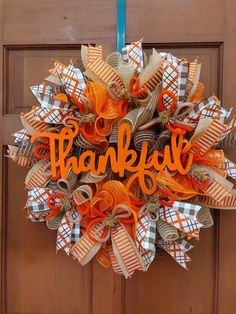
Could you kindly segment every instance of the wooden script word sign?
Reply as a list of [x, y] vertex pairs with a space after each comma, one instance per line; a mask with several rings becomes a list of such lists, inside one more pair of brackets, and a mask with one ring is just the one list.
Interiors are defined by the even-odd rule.
[[[79, 174], [83, 172], [91, 172], [96, 175], [100, 175], [106, 173], [107, 165], [110, 160], [111, 169], [114, 173], [118, 173], [120, 177], [124, 177], [125, 170], [133, 174], [129, 178], [127, 184], [128, 188], [134, 180], [138, 179], [140, 186], [144, 193], [149, 195], [155, 192], [157, 184], [156, 175], [158, 171], [166, 169], [173, 171], [177, 171], [181, 174], [187, 174], [191, 168], [193, 160], [193, 153], [190, 151], [192, 147], [191, 143], [189, 142], [180, 135], [173, 133], [171, 139], [171, 144], [166, 146], [162, 152], [156, 150], [148, 157], [148, 143], [144, 141], [139, 155], [135, 150], [129, 149], [131, 138], [131, 131], [129, 125], [124, 123], [119, 127], [117, 149], [111, 146], [106, 150], [105, 154], [99, 156], [97, 162], [95, 153], [91, 151], [87, 151], [78, 156], [73, 156], [67, 157], [72, 148], [74, 139], [77, 135], [79, 131], [79, 125], [74, 121], [70, 119], [67, 123], [73, 127], [63, 127], [60, 133], [38, 132], [32, 136], [32, 143], [36, 138], [47, 137], [49, 142], [51, 165], [51, 173], [55, 178], [59, 170], [62, 178], [66, 178], [68, 172], [71, 167], [75, 174]], [[147, 186], [145, 178], [149, 178], [152, 182], [152, 186]], [[184, 165], [181, 160], [181, 156], [184, 156]]]

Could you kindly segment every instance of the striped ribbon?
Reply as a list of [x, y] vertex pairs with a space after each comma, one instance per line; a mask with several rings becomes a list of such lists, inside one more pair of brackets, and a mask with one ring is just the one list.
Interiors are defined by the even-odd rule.
[[[226, 127], [225, 125], [221, 123], [218, 119], [215, 119], [205, 131], [199, 136], [201, 137], [197, 137], [195, 141], [194, 138], [191, 142], [200, 146], [201, 148], [200, 154], [201, 156], [209, 150], [217, 141], [221, 136], [224, 131], [225, 131]], [[195, 150], [195, 148], [194, 148], [190, 150], [194, 152]]]

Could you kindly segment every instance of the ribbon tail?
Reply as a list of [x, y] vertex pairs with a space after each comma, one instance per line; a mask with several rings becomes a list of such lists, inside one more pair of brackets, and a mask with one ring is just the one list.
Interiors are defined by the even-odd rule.
[[187, 234], [189, 234], [189, 233], [193, 235], [195, 234], [195, 231], [199, 230], [202, 226], [197, 220], [195, 217], [192, 217], [186, 214], [182, 213], [175, 209], [164, 207], [159, 209], [159, 211], [160, 219], [165, 222], [173, 226], [183, 232]]
[[61, 222], [57, 232], [56, 251], [57, 252], [60, 250], [64, 250], [67, 255], [71, 254], [70, 253], [71, 241], [71, 234], [73, 226], [73, 225], [69, 220], [66, 214], [65, 214]]
[[199, 204], [203, 205], [204, 206], [209, 206], [207, 207], [212, 208], [223, 209], [232, 210], [236, 209], [236, 190], [232, 190], [232, 193], [224, 198], [221, 202], [221, 203], [218, 202], [213, 198], [207, 195], [200, 195], [197, 200], [198, 200]]
[[[192, 138], [191, 137], [191, 142], [192, 144], [196, 144], [200, 146], [201, 150], [199, 155], [202, 156], [213, 146], [215, 145], [220, 138], [222, 134], [225, 130], [227, 126], [222, 123], [216, 118], [214, 120], [210, 119], [200, 119], [198, 125]], [[195, 148], [191, 148], [190, 152], [195, 152]]]
[[[72, 246], [71, 252], [74, 257], [79, 261], [81, 265], [85, 265], [90, 262], [102, 246], [102, 242], [95, 241], [89, 238], [87, 233], [85, 233], [73, 247]], [[101, 225], [102, 224], [98, 224], [90, 231], [95, 234], [96, 229], [100, 227]], [[99, 235], [102, 231], [99, 231]]]
[[233, 188], [233, 184], [229, 181], [227, 180], [216, 172], [211, 169], [208, 169], [208, 171], [212, 178], [210, 183], [204, 188], [203, 189], [204, 193], [209, 196], [216, 200], [218, 203], [222, 205], [226, 197], [230, 196], [232, 192]]
[[225, 160], [225, 168], [227, 175], [228, 176], [234, 179], [236, 179], [236, 164], [228, 159], [226, 157]]
[[139, 270], [146, 271], [146, 268], [142, 258], [135, 245], [132, 239], [124, 226], [120, 223], [116, 228], [112, 229], [111, 233], [112, 247], [109, 251], [112, 263], [113, 268], [115, 272], [122, 273], [126, 278], [131, 277], [135, 270]]
[[146, 268], [148, 268], [151, 264], [155, 257], [156, 249], [155, 245], [156, 239], [156, 222], [152, 221], [149, 219], [146, 211], [143, 211], [138, 220], [136, 236], [136, 244], [145, 264]]
[[159, 240], [158, 241], [158, 245], [168, 253], [178, 264], [187, 270], [188, 270], [187, 263], [192, 260], [191, 259], [186, 252], [187, 252], [194, 247], [190, 244], [190, 243], [183, 239], [182, 239], [179, 241], [170, 241], [166, 242], [161, 239]]

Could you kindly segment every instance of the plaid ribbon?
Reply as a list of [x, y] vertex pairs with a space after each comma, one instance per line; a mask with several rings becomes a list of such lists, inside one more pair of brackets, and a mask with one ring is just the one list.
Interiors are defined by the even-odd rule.
[[[178, 99], [178, 59], [172, 55], [168, 54], [166, 58], [163, 62], [163, 70], [162, 85], [162, 89], [164, 90], [168, 90], [174, 93], [177, 99]], [[163, 100], [164, 107], [168, 110], [173, 100], [172, 99], [169, 95], [164, 95]]]
[[77, 97], [81, 102], [84, 95], [84, 90], [86, 86], [83, 75], [79, 68], [75, 68], [73, 65], [69, 65], [69, 66], [64, 68], [61, 73], [60, 76], [66, 91], [68, 95], [72, 96], [74, 93]]
[[227, 173], [228, 176], [234, 179], [236, 179], [236, 164], [229, 160], [230, 159], [225, 158], [225, 169]]
[[175, 201], [173, 205], [172, 204], [172, 209], [181, 213], [194, 219], [196, 219], [197, 215], [201, 208], [201, 206], [189, 203], [183, 202]]
[[28, 191], [28, 196], [27, 201], [25, 206], [26, 208], [34, 213], [37, 213], [45, 211], [50, 211], [50, 209], [46, 203], [49, 196], [53, 193], [52, 189], [48, 188], [44, 188], [38, 187], [40, 188], [34, 188]]
[[70, 109], [72, 106], [67, 102], [65, 102], [55, 99], [53, 95], [47, 96], [49, 95], [45, 95], [41, 97], [41, 99], [40, 103], [42, 108], [62, 109]]
[[185, 101], [186, 97], [186, 91], [187, 83], [189, 68], [189, 62], [188, 62], [185, 60], [180, 60], [178, 64], [178, 102], [180, 103]]
[[231, 133], [236, 126], [236, 114], [227, 126], [226, 124], [226, 127], [224, 131], [219, 140], [219, 142], [223, 140], [227, 135]]
[[[192, 111], [189, 112], [188, 117], [186, 117], [186, 119], [196, 121], [199, 119], [201, 114], [202, 114], [201, 118], [214, 117], [221, 114], [220, 105], [219, 101], [218, 101], [217, 97], [213, 96], [210, 96], [210, 97], [205, 98], [195, 103], [195, 105]], [[202, 112], [203, 110], [203, 114]]]
[[160, 219], [169, 224], [173, 226], [183, 232], [187, 234], [191, 234], [196, 230], [200, 229], [202, 225], [198, 222], [196, 215], [200, 209], [202, 207], [197, 205], [179, 202], [175, 202], [172, 208], [166, 207], [160, 207], [158, 212], [159, 214]]
[[62, 219], [57, 232], [56, 249], [56, 251], [63, 250], [68, 255], [70, 254], [71, 240], [72, 225], [69, 220], [66, 213]]
[[135, 67], [135, 71], [136, 69], [137, 73], [141, 73], [144, 67], [144, 62], [142, 46], [142, 42], [143, 40], [142, 39], [136, 42], [132, 42], [130, 45], [126, 45], [122, 50], [122, 55], [123, 61], [127, 62]]
[[47, 212], [51, 210], [50, 209], [47, 205], [46, 203], [40, 203], [34, 201], [28, 202], [26, 209], [33, 212], [33, 213], [37, 213], [47, 211]]
[[225, 122], [229, 117], [231, 114], [233, 109], [232, 107], [228, 110], [225, 109], [221, 107], [221, 113], [219, 117], [219, 118], [222, 123], [226, 123]]
[[70, 253], [72, 245], [76, 243], [79, 239], [80, 235], [80, 231], [79, 220], [80, 216], [77, 210], [75, 209], [71, 212], [66, 212], [62, 219], [57, 232], [56, 251], [63, 250], [68, 256]]
[[187, 254], [187, 252], [193, 248], [193, 247], [190, 243], [183, 239], [182, 239], [175, 241], [164, 241], [163, 239], [159, 239], [157, 242], [158, 246], [165, 250], [178, 264], [187, 270], [188, 270], [187, 263], [192, 260], [191, 259]]
[[[218, 108], [219, 110], [219, 114], [220, 112], [220, 105], [217, 98], [215, 96], [211, 96], [200, 100], [195, 103], [193, 110], [189, 112], [188, 117], [186, 117], [186, 119], [196, 121], [199, 119], [201, 112], [204, 109], [206, 109], [203, 114], [202, 117], [212, 117], [212, 112], [215, 112], [211, 109]], [[208, 113], [206, 108], [209, 108], [209, 113]]]
[[71, 108], [71, 104], [68, 103], [57, 99], [55, 99], [56, 94], [50, 86], [46, 85], [46, 83], [43, 83], [38, 86], [32, 86], [31, 89], [32, 92], [43, 109], [44, 108], [50, 108], [57, 109], [61, 108], [62, 109], [67, 109]]
[[30, 140], [31, 136], [31, 135], [26, 129], [22, 129], [18, 131], [13, 134], [13, 135], [15, 138], [15, 143], [21, 142], [23, 141]]
[[52, 95], [53, 94], [53, 90], [52, 87], [44, 82], [42, 83], [41, 84], [36, 86], [32, 86], [30, 87], [31, 91], [35, 97], [38, 102], [40, 103], [43, 96], [47, 95], [48, 96]]
[[45, 219], [48, 214], [48, 212], [41, 212], [35, 213], [31, 211], [28, 211], [27, 214], [27, 218], [31, 220], [33, 222], [45, 222]]
[[218, 118], [221, 122], [223, 119], [224, 118], [220, 119], [222, 112], [221, 110], [218, 102], [215, 102], [215, 103], [206, 107], [201, 110], [199, 117], [199, 119], [205, 118], [209, 118], [213, 119]]
[[40, 123], [45, 122], [48, 126], [48, 123], [53, 124], [61, 124], [65, 122], [65, 120], [68, 116], [72, 116], [75, 118], [81, 118], [79, 112], [73, 109], [65, 110], [67, 109], [56, 109], [44, 108], [38, 107], [35, 112], [35, 119], [36, 121], [40, 121]]
[[72, 245], [76, 244], [79, 240], [80, 236], [80, 225], [78, 224], [74, 224], [71, 232], [71, 243]]
[[150, 221], [147, 214], [146, 210], [144, 209], [139, 216], [137, 225], [136, 238], [136, 244], [141, 255], [144, 261], [145, 267], [149, 267], [155, 256], [156, 248], [155, 249], [156, 235], [156, 222]]

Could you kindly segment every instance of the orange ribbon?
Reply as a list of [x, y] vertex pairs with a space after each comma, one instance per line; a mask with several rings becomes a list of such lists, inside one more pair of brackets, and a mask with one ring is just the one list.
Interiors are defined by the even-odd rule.
[[[62, 205], [61, 200], [66, 198], [66, 196], [64, 194], [60, 193], [52, 193], [48, 198], [46, 202], [48, 206], [51, 210], [50, 214], [47, 215], [45, 220], [47, 221], [51, 218], [55, 216], [61, 209]], [[55, 200], [58, 199], [59, 199], [59, 203], [57, 205], [53, 205], [56, 204]], [[52, 205], [52, 201], [54, 201], [53, 203]]]
[[[35, 146], [34, 151], [34, 156], [39, 159], [43, 159], [49, 157], [50, 155], [50, 149], [49, 145], [45, 144], [39, 144]], [[45, 154], [40, 154], [39, 151], [40, 149], [44, 149], [45, 151], [45, 149], [49, 152], [43, 153]]]
[[79, 261], [83, 265], [87, 264], [99, 251], [103, 243], [107, 243], [108, 240], [111, 240], [112, 245], [110, 249], [106, 251], [108, 254], [113, 267], [115, 271], [123, 273], [126, 277], [130, 277], [136, 269], [139, 270], [145, 270], [145, 265], [139, 252], [128, 232], [124, 224], [132, 224], [133, 220], [129, 218], [131, 214], [130, 209], [125, 205], [120, 204], [113, 208], [112, 212], [108, 215], [103, 214], [104, 216], [95, 219], [91, 222], [89, 224], [86, 232], [74, 246], [72, 249], [72, 253]]
[[[163, 90], [160, 94], [158, 98], [158, 102], [157, 104], [159, 112], [162, 112], [167, 111], [168, 114], [170, 114], [174, 112], [176, 108], [177, 104], [177, 99], [175, 95], [172, 91], [168, 90]], [[187, 130], [188, 131], [192, 131], [192, 129], [191, 127], [180, 123], [168, 121], [168, 122], [165, 123], [165, 126], [169, 131], [173, 133], [174, 132], [178, 134], [185, 134]], [[169, 96], [172, 100], [170, 107], [168, 110], [165, 107], [163, 101], [163, 96], [165, 95]]]
[[130, 194], [124, 185], [119, 181], [111, 180], [106, 182], [105, 182], [92, 198], [91, 201], [81, 205], [77, 205], [77, 208], [81, 215], [85, 215], [91, 219], [91, 220], [87, 228], [88, 234], [90, 234], [90, 230], [98, 223], [104, 221], [107, 217], [113, 210], [116, 206], [121, 205], [126, 207], [130, 209], [131, 216], [121, 220], [125, 224], [129, 224], [134, 223], [134, 229], [133, 231], [135, 234], [137, 221], [137, 212], [139, 209], [138, 205], [143, 205], [143, 202], [138, 200], [132, 196]]

